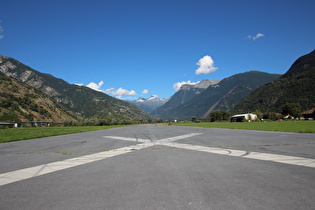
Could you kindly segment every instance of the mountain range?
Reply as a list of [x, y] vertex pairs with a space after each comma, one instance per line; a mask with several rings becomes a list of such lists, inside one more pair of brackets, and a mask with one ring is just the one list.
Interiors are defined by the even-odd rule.
[[212, 81], [212, 84], [200, 87], [200, 84], [187, 86], [187, 85], [181, 87], [179, 91], [166, 103], [151, 113], [154, 116], [161, 118], [165, 120], [170, 119], [191, 119], [192, 117], [201, 118], [207, 118], [212, 111], [219, 110], [231, 110], [241, 99], [245, 97], [251, 92], [260, 86], [276, 79], [280, 77], [280, 74], [271, 74], [258, 71], [250, 71], [243, 73], [237, 74], [219, 81]]
[[169, 100], [169, 98], [165, 98], [159, 99], [157, 95], [151, 95], [149, 98], [145, 98], [141, 97], [136, 100], [130, 101], [132, 100], [125, 100], [128, 102], [137, 106], [146, 112], [150, 114], [153, 111], [164, 104]]
[[286, 73], [276, 80], [262, 86], [257, 89], [251, 93], [246, 97], [239, 102], [231, 111], [231, 113], [244, 113], [253, 112], [257, 109], [263, 113], [268, 112], [279, 112], [282, 105], [289, 103], [295, 103], [300, 105], [302, 111], [310, 110], [315, 107], [315, 50], [312, 52], [297, 59]]
[[108, 118], [118, 118], [122, 120], [134, 120], [132, 119], [145, 120], [152, 119], [152, 116], [151, 116], [138, 107], [122, 100], [117, 99], [101, 92], [93, 90], [87, 87], [70, 84], [62, 79], [56, 78], [52, 75], [39, 72], [27, 66], [12, 58], [0, 55], [0, 74], [12, 77], [26, 84], [39, 89], [61, 105], [76, 115], [80, 116], [82, 118], [90, 118], [96, 115]]
[[163, 105], [158, 108], [152, 112], [150, 113], [154, 116], [159, 117], [163, 119], [169, 119], [168, 117], [170, 112], [177, 107], [181, 105], [186, 103], [195, 96], [201, 93], [211, 85], [215, 85], [221, 81], [222, 80], [203, 80], [198, 83], [194, 85], [190, 84], [186, 84], [182, 85], [178, 91]]
[[122, 120], [132, 120], [136, 119], [144, 121], [150, 120], [156, 117], [166, 120], [200, 118], [208, 118], [210, 113], [217, 110], [227, 110], [232, 114], [253, 112], [257, 110], [263, 112], [280, 112], [281, 106], [287, 103], [296, 103], [301, 105], [302, 111], [308, 110], [315, 107], [315, 51], [298, 58], [284, 75], [266, 73], [258, 71], [251, 71], [234, 75], [221, 80], [203, 80], [194, 85], [190, 84], [183, 85], [173, 96], [167, 99], [159, 99], [155, 94], [148, 98], [140, 98], [134, 101], [124, 101], [84, 86], [72, 85], [61, 79], [56, 78], [51, 75], [39, 72], [27, 66], [12, 58], [0, 55], [0, 94], [0, 120], [15, 117], [24, 120], [48, 120], [61, 121], [65, 119], [77, 119], [90, 118], [96, 115], [107, 118], [116, 118]]

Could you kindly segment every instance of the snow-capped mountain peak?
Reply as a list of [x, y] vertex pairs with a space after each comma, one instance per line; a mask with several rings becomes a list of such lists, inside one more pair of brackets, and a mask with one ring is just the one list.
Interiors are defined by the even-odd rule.
[[152, 95], [148, 98], [139, 97], [137, 100], [134, 101], [138, 102], [153, 101], [159, 101], [164, 100], [166, 99], [161, 99], [156, 95]]
[[160, 100], [157, 95], [151, 95], [147, 100], [149, 101], [156, 100]]
[[132, 101], [127, 100], [127, 102], [131, 103], [139, 107], [145, 111], [149, 113], [159, 107], [166, 103], [170, 98], [164, 98], [160, 99], [157, 95], [152, 95], [148, 98], [145, 98], [141, 97], [136, 100]]
[[142, 97], [140, 97], [135, 101], [138, 102], [144, 102], [146, 99]]

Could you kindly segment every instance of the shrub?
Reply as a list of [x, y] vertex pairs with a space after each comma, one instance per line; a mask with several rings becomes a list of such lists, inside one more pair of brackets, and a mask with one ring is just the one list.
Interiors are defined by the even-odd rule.
[[70, 126], [74, 125], [73, 121], [69, 119], [66, 119], [64, 122], [64, 126]]

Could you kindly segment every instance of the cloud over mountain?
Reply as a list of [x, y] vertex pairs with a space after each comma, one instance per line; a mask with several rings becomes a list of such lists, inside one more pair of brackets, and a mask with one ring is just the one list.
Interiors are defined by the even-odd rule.
[[189, 79], [186, 83], [185, 81], [175, 83], [173, 86], [173, 88], [177, 91], [182, 87], [180, 86], [187, 84], [194, 85], [200, 82], [195, 83], [190, 81]]
[[[101, 88], [104, 83], [105, 82], [101, 81], [97, 84], [93, 82], [91, 82], [85, 87], [88, 87], [94, 90], [108, 94], [113, 96], [117, 96], [117, 98], [121, 99], [122, 96], [128, 96], [137, 95], [137, 93], [133, 90], [128, 90], [124, 89], [121, 87], [116, 90], [115, 88], [111, 88], [104, 90], [101, 89]], [[77, 83], [74, 85], [83, 86], [83, 84], [77, 84]], [[148, 90], [144, 90], [143, 92], [147, 91]]]
[[115, 88], [110, 88], [105, 90], [104, 92], [107, 94], [115, 95], [119, 97], [117, 98], [121, 98], [121, 96], [128, 96], [137, 95], [137, 93], [133, 90], [131, 90], [129, 91], [120, 87], [119, 89], [115, 90]]
[[97, 84], [93, 82], [90, 83], [86, 86], [92, 89], [97, 91], [102, 92], [102, 90], [100, 89], [104, 82], [102, 81]]

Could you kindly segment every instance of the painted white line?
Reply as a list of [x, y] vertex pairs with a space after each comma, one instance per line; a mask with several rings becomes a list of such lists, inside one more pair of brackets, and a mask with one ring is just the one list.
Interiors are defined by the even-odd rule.
[[124, 147], [115, 150], [107, 151], [102, 152], [84, 156], [68, 159], [61, 161], [54, 162], [37, 166], [0, 174], [0, 186], [19, 181], [27, 179], [46, 174], [62, 170], [81, 165], [101, 160], [119, 155], [131, 152], [138, 147]]
[[139, 141], [137, 142], [145, 142], [150, 140], [148, 139], [139, 139], [127, 137], [112, 136], [104, 136], [102, 137], [107, 138], [119, 140], [130, 141], [135, 142]]
[[[85, 164], [97, 161], [116, 156], [131, 152], [135, 150], [146, 148], [155, 145], [155, 143], [153, 143], [147, 139], [138, 139], [138, 142], [144, 142], [144, 143], [133, 145], [128, 147], [124, 147], [116, 149], [83, 156], [64, 160], [41, 165], [23, 169], [5, 173], [0, 174], [0, 186], [27, 179], [46, 174], [58, 171]], [[188, 134], [187, 135], [183, 135], [164, 139], [161, 139], [166, 142], [173, 141], [190, 137], [201, 134]], [[135, 138], [122, 137], [110, 136], [104, 136], [105, 138], [109, 138], [128, 141], [132, 141], [136, 142]]]
[[293, 165], [302, 166], [315, 168], [315, 159], [300, 157], [281, 155], [265, 153], [253, 152], [248, 153], [247, 151], [237, 150], [219, 148], [211, 147], [200, 146], [187, 144], [183, 144], [171, 142], [163, 145], [167, 146], [185, 149], [190, 150], [205, 152], [217, 154], [233, 156], [246, 158], [260, 160], [269, 161]]
[[[208, 147], [188, 144], [176, 143], [172, 141], [174, 141], [183, 139], [203, 134], [201, 133], [190, 133], [192, 134], [187, 134], [179, 136], [171, 137], [159, 140], [155, 142], [145, 143], [146, 147], [161, 144], [167, 146], [185, 149], [191, 150], [211, 153], [238, 157], [242, 157], [252, 159], [260, 160], [269, 161], [287, 164], [302, 166], [315, 168], [315, 159], [291, 156], [279, 155], [266, 153], [252, 152], [248, 153], [247, 151], [239, 150], [227, 149], [212, 147]], [[122, 140], [126, 137], [115, 137], [115, 139], [120, 139]], [[108, 135], [107, 138], [111, 138]], [[143, 140], [146, 141], [148, 140]]]
[[160, 141], [162, 142], [173, 141], [179, 140], [192, 137], [195, 136], [203, 134], [201, 133], [191, 133], [189, 134], [181, 135], [179, 136], [171, 137], [159, 140]]
[[[158, 141], [162, 142], [166, 142], [179, 140], [192, 137], [195, 136], [203, 134], [201, 133], [192, 133], [188, 134], [172, 137], [162, 139], [158, 140], [153, 140], [158, 142], [154, 143], [156, 144], [154, 145], [159, 144]], [[145, 142], [152, 141], [149, 139], [141, 139], [128, 137], [112, 136], [102, 136], [105, 138], [115, 139], [118, 140], [130, 141], [137, 142], [135, 141], [141, 142]]]
[[255, 152], [251, 152], [251, 153], [243, 157], [247, 158], [254, 159], [264, 160], [282, 163], [294, 165], [309, 167], [315, 168], [315, 159], [306, 158], [300, 157], [289, 156], [273, 154], [261, 153]]
[[[269, 161], [288, 164], [309, 167], [315, 168], [315, 159], [299, 157], [280, 155], [264, 153], [254, 152], [249, 153], [245, 151], [201, 146], [188, 144], [184, 144], [173, 142], [181, 139], [189, 138], [195, 136], [203, 134], [201, 133], [192, 133], [190, 134], [182, 135], [158, 140], [152, 142], [146, 139], [138, 139], [138, 142], [142, 142], [144, 143], [132, 145], [128, 147], [124, 147], [116, 149], [83, 156], [50, 163], [32, 167], [14, 171], [0, 174], [0, 186], [31, 178], [50, 173], [93, 162], [120, 155], [125, 154], [137, 150], [142, 149], [156, 145], [161, 145], [191, 150], [216, 154], [233, 156], [246, 158], [260, 160]], [[136, 139], [134, 138], [111, 136], [103, 136], [106, 138], [110, 138], [120, 140], [132, 141], [136, 142]]]

